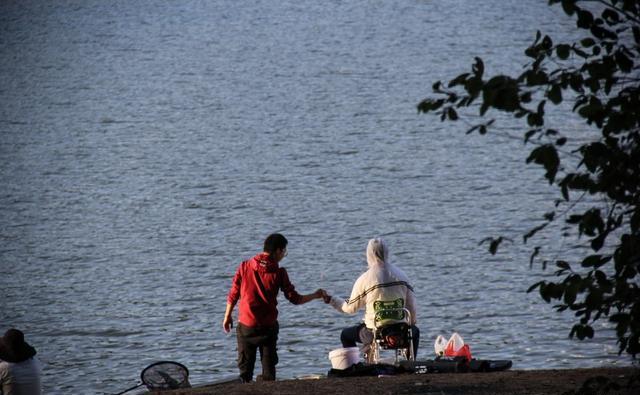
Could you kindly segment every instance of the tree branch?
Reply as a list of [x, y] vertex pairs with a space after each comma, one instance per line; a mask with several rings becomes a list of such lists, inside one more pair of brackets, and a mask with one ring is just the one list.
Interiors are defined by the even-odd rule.
[[640, 23], [640, 19], [637, 18], [632, 15], [628, 14], [627, 11], [624, 10], [610, 3], [603, 0], [591, 0], [602, 4], [606, 7], [607, 7], [616, 11], [624, 15], [627, 19], [635, 22], [636, 23]]

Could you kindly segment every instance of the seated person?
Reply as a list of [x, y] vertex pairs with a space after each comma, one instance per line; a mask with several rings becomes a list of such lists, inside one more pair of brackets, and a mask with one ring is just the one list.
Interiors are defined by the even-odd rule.
[[20, 330], [14, 329], [9, 329], [0, 340], [0, 394], [5, 395], [41, 395], [41, 366], [38, 360], [35, 358], [36, 350], [24, 341], [24, 335]]
[[416, 311], [414, 291], [403, 271], [388, 261], [388, 248], [382, 239], [375, 238], [368, 241], [366, 253], [368, 268], [355, 282], [350, 297], [347, 301], [335, 296], [324, 295], [325, 302], [329, 303], [338, 311], [349, 314], [355, 314], [361, 307], [365, 309], [364, 323], [344, 329], [341, 334], [341, 340], [343, 347], [355, 347], [357, 342], [367, 345], [372, 342], [377, 310], [380, 305], [406, 308], [410, 314], [414, 351], [414, 357], [416, 356], [419, 342], [419, 330], [416, 325]]

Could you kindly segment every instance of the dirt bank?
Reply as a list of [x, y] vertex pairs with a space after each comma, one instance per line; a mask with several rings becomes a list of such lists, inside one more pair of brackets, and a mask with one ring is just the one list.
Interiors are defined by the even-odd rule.
[[636, 380], [631, 387], [626, 387], [631, 378], [640, 374], [640, 368], [597, 368], [595, 369], [584, 369], [511, 371], [487, 373], [455, 373], [451, 374], [435, 373], [415, 375], [402, 375], [382, 377], [331, 378], [300, 380], [288, 380], [245, 384], [233, 383], [191, 389], [161, 392], [165, 394], [181, 395], [204, 394], [244, 395], [255, 394], [313, 395], [340, 394], [352, 395], [371, 394], [390, 394], [479, 395], [502, 394], [540, 395], [573, 393], [581, 388], [589, 378], [600, 377], [609, 380], [621, 389], [606, 392], [603, 388], [597, 389], [592, 384], [589, 391], [581, 394], [614, 394], [633, 395], [640, 394], [640, 381]]

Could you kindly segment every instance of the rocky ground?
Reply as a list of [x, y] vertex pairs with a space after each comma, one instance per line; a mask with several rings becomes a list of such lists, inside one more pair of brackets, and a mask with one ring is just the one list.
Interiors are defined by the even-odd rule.
[[640, 368], [605, 368], [585, 369], [508, 371], [487, 373], [448, 373], [406, 374], [381, 377], [329, 378], [250, 383], [246, 384], [234, 383], [220, 384], [184, 390], [166, 391], [161, 394], [187, 395], [204, 394], [244, 395], [255, 394], [310, 395], [341, 394], [353, 395], [370, 394], [422, 394], [445, 395], [495, 394], [499, 395], [508, 394], [535, 395], [560, 394], [574, 395], [581, 394], [612, 394], [635, 395], [640, 394]]

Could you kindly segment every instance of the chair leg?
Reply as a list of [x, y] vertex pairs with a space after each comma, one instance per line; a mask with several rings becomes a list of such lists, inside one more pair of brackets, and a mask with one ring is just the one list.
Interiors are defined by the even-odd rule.
[[364, 359], [366, 363], [372, 363], [374, 356], [374, 347], [371, 343], [367, 345], [363, 345], [361, 349], [362, 354], [364, 355]]
[[371, 361], [370, 363], [374, 364], [378, 363], [379, 359], [379, 355], [380, 349], [379, 351], [379, 346], [377, 343], [373, 343], [371, 347], [372, 347], [372, 356]]
[[408, 353], [408, 360], [411, 361], [415, 361], [414, 348], [413, 344], [413, 340], [410, 336], [409, 342]]

